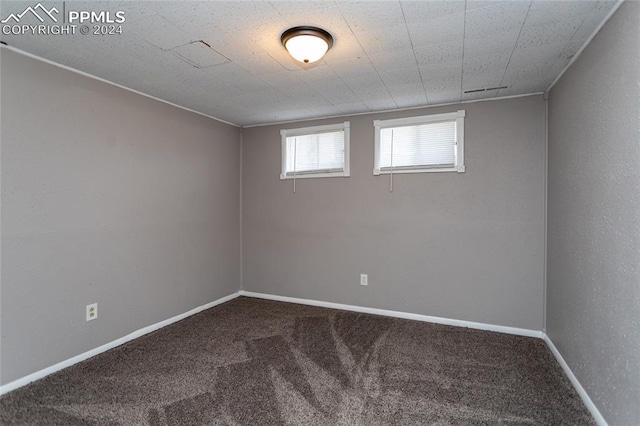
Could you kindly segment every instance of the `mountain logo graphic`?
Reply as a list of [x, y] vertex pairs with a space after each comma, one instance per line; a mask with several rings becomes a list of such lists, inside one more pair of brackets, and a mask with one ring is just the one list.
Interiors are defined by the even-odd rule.
[[29, 13], [35, 16], [40, 22], [46, 21], [40, 14], [44, 14], [50, 18], [53, 22], [57, 22], [57, 18], [52, 13], [58, 14], [59, 12], [57, 8], [53, 7], [49, 10], [40, 3], [38, 3], [35, 7], [28, 6], [23, 12], [16, 14], [12, 13], [6, 18], [0, 22], [4, 24], [8, 23], [10, 20], [14, 20], [18, 24], [22, 18]]

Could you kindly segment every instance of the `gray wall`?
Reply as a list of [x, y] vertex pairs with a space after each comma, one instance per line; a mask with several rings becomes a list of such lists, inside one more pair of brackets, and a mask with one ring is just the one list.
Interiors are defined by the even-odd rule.
[[[2, 49], [1, 58], [2, 224], [1, 382], [6, 383], [140, 329], [237, 291], [239, 284], [239, 129], [215, 121]], [[85, 304], [99, 303], [99, 319], [85, 323]]]
[[[523, 98], [442, 107], [245, 129], [243, 151], [243, 282], [245, 290], [280, 295], [380, 308], [538, 330], [542, 329], [543, 312], [544, 182], [544, 103], [540, 95]], [[466, 173], [403, 174], [394, 176], [394, 191], [390, 194], [388, 176], [373, 176], [373, 120], [452, 111], [466, 109], [465, 139]], [[351, 121], [351, 178], [297, 179], [297, 193], [292, 193], [292, 181], [279, 181], [281, 151], [279, 129], [345, 121]], [[359, 273], [369, 273], [369, 287], [359, 286]]]
[[639, 58], [640, 46], [640, 2], [630, 1], [624, 3], [550, 93], [549, 112], [548, 291], [547, 333], [607, 421], [613, 425], [640, 425], [640, 122]]

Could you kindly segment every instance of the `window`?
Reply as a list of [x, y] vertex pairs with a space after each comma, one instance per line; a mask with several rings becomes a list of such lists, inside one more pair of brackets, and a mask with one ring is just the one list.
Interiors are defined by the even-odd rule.
[[461, 110], [453, 113], [431, 115], [388, 120], [374, 120], [375, 132], [374, 175], [378, 175], [386, 173], [406, 173], [455, 171], [460, 173], [465, 171], [464, 160], [464, 123], [465, 111]]
[[349, 176], [349, 122], [339, 123], [339, 124], [293, 129], [281, 130], [282, 142], [282, 166], [281, 179], [302, 178]]

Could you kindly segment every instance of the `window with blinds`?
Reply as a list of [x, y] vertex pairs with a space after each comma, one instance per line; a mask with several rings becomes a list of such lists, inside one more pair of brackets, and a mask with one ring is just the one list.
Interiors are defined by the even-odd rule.
[[340, 124], [294, 129], [281, 130], [282, 142], [282, 164], [281, 179], [315, 177], [349, 176], [349, 122], [339, 123]]
[[374, 122], [376, 132], [375, 136], [374, 175], [385, 173], [402, 173], [448, 171], [464, 172], [464, 111], [458, 111], [453, 113], [414, 117], [389, 120], [378, 120]]

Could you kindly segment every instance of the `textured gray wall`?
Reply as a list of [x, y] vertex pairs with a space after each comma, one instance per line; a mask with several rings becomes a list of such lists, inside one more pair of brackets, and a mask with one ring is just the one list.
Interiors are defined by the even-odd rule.
[[[1, 53], [2, 229], [1, 336], [0, 373], [4, 384], [165, 319], [237, 291], [239, 284], [239, 129], [170, 106], [2, 49]], [[99, 319], [85, 323], [85, 304], [99, 303]]]
[[547, 333], [607, 421], [613, 425], [640, 425], [640, 88], [640, 31], [640, 2], [629, 1], [624, 3], [550, 93], [549, 116], [548, 287]]
[[[395, 310], [538, 330], [542, 330], [543, 308], [544, 182], [544, 103], [540, 95], [523, 98], [442, 107], [245, 129], [243, 155], [243, 279], [244, 290]], [[452, 111], [466, 109], [465, 140], [466, 173], [403, 174], [394, 176], [394, 193], [389, 193], [389, 176], [373, 176], [373, 120]], [[292, 180], [280, 181], [280, 129], [351, 120], [351, 178], [298, 179], [296, 194], [292, 193]], [[359, 286], [359, 273], [369, 273], [369, 287]]]

